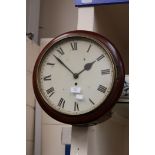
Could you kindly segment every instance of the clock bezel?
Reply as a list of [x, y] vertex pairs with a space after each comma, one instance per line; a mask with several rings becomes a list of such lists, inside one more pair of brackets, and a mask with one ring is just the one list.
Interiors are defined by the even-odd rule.
[[[60, 35], [49, 42], [43, 49], [38, 57], [34, 67], [33, 76], [33, 86], [35, 95], [39, 103], [42, 108], [48, 115], [61, 122], [71, 124], [77, 125], [84, 124], [89, 124], [89, 123], [101, 121], [103, 116], [110, 111], [117, 101], [117, 100], [121, 94], [123, 88], [124, 82], [125, 73], [124, 72], [124, 67], [122, 59], [118, 51], [112, 43], [107, 39], [101, 35], [97, 33], [88, 31], [80, 30], [77, 30], [73, 31], [67, 32], [61, 35]], [[110, 93], [107, 97], [105, 101], [96, 108], [89, 112], [84, 114], [74, 115], [68, 115], [60, 112], [54, 109], [50, 106], [48, 104], [42, 95], [39, 89], [38, 80], [38, 76], [39, 66], [41, 61], [43, 57], [51, 46], [64, 39], [68, 38], [71, 37], [82, 37], [89, 38], [100, 44], [103, 48], [107, 48], [109, 53], [107, 54], [110, 54], [114, 65], [116, 75], [115, 76], [112, 89]]]

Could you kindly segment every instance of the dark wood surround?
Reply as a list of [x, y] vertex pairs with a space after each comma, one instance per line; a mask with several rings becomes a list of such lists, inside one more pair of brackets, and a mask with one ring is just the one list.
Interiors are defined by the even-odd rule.
[[[113, 44], [107, 39], [99, 34], [98, 34], [94, 32], [79, 30], [75, 30], [77, 31], [73, 31], [67, 32], [55, 38], [49, 42], [41, 52], [35, 64], [34, 70], [33, 73], [33, 86], [35, 95], [39, 103], [42, 108], [48, 115], [61, 122], [74, 125], [87, 125], [96, 124], [105, 120], [111, 109], [116, 103], [121, 94], [123, 88], [125, 75], [124, 71], [124, 67], [122, 59], [119, 53]], [[92, 111], [84, 114], [76, 115], [71, 115], [63, 114], [57, 111], [48, 105], [40, 93], [37, 81], [38, 69], [42, 58], [51, 46], [63, 39], [70, 37], [75, 37], [78, 36], [89, 38], [95, 41], [101, 45], [101, 46], [105, 47], [109, 50], [115, 67], [116, 73], [112, 90], [111, 91], [106, 100], [98, 107]]]

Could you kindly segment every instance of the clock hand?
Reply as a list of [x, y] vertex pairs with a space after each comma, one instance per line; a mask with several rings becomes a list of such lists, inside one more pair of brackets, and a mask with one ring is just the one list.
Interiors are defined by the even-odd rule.
[[73, 78], [75, 75], [63, 62], [59, 59], [59, 58], [54, 55], [53, 55], [57, 60], [59, 62], [68, 70], [71, 71], [69, 72], [73, 74]]
[[83, 71], [87, 70], [87, 71], [91, 69], [92, 65], [97, 61], [101, 60], [104, 56], [105, 55], [102, 55], [99, 57], [94, 61], [90, 63], [88, 63], [84, 65], [84, 69], [75, 75], [78, 77]]
[[84, 65], [84, 69], [80, 71], [80, 72], [75, 75], [78, 76], [83, 72], [86, 70], [87, 71], [89, 71], [92, 67], [92, 66], [96, 61], [97, 60], [94, 61], [90, 63], [88, 63]]

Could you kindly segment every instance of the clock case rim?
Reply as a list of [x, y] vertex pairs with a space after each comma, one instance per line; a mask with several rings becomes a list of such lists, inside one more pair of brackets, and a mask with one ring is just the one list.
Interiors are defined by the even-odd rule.
[[[109, 116], [109, 113], [112, 108], [116, 103], [121, 94], [123, 88], [125, 76], [125, 73], [123, 61], [120, 55], [120, 54], [116, 48], [108, 39], [101, 35], [97, 33], [89, 31], [81, 30], [74, 30], [76, 31], [71, 31], [64, 33], [53, 39], [45, 46], [39, 55], [36, 61], [33, 72], [33, 87], [36, 98], [38, 102], [42, 108], [48, 115], [61, 122], [74, 125], [81, 125], [86, 124], [84, 125], [91, 124], [96, 124], [105, 120], [105, 117], [107, 120], [107, 113]], [[112, 89], [110, 93], [104, 102], [99, 105], [98, 107], [91, 111], [90, 112], [78, 115], [69, 115], [62, 113], [59, 112], [48, 105], [41, 94], [39, 90], [38, 82], [37, 78], [39, 67], [41, 60], [51, 46], [60, 41], [63, 39], [70, 37], [79, 37], [77, 36], [82, 37], [89, 38], [93, 40], [98, 43], [104, 48], [106, 47], [110, 53], [115, 69], [115, 76]]]

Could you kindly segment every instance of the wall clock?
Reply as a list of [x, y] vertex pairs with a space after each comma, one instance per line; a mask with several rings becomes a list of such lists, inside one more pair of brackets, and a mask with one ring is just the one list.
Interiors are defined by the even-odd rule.
[[113, 44], [104, 37], [94, 32], [84, 31], [80, 30], [76, 30], [65, 33], [55, 38], [47, 44], [40, 54], [35, 64], [33, 75], [33, 82], [34, 92], [37, 99], [40, 105], [46, 113], [55, 119], [64, 123], [76, 125], [86, 125], [99, 123], [104, 120], [106, 115], [115, 104], [120, 95], [121, 94], [124, 82], [124, 69], [122, 60], [119, 53], [116, 49]]

